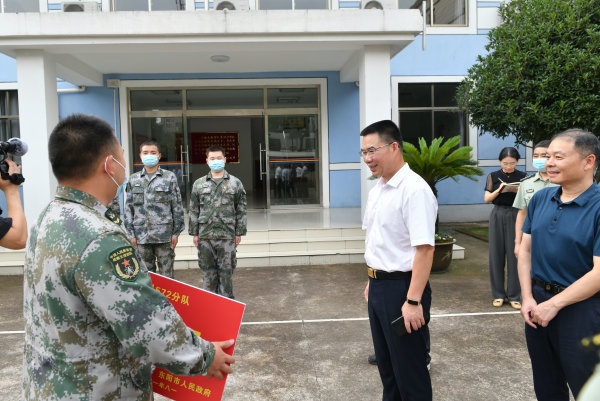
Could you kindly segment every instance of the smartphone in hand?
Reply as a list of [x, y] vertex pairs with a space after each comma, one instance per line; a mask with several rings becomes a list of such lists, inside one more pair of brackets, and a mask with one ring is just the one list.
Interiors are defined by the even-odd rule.
[[[391, 324], [396, 333], [400, 336], [404, 336], [404, 335], [408, 334], [405, 325], [404, 316], [400, 316], [400, 317], [394, 320]], [[426, 325], [429, 323], [430, 319], [430, 315], [428, 312], [424, 312], [425, 324]], [[413, 333], [418, 330], [411, 329], [411, 333]]]

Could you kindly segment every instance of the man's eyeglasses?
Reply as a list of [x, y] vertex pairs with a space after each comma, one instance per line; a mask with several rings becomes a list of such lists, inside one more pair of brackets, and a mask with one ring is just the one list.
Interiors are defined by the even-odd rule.
[[374, 156], [377, 150], [388, 146], [392, 144], [394, 142], [377, 147], [370, 147], [365, 150], [363, 150], [361, 149], [358, 153], [361, 158], [363, 158], [367, 156]]

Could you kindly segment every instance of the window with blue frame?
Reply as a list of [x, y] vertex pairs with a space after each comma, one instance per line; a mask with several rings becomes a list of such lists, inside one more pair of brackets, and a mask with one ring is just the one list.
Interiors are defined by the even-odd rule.
[[399, 126], [404, 140], [418, 146], [418, 138], [422, 137], [426, 139], [428, 143], [434, 138], [443, 137], [447, 138], [460, 135], [462, 139], [460, 145], [468, 145], [468, 121], [465, 113], [460, 110], [455, 99], [456, 91], [459, 83], [399, 83], [398, 88], [398, 100]]
[[2, 90], [0, 93], [0, 141], [6, 141], [11, 138], [16, 137], [20, 137], [19, 124], [19, 120], [18, 99], [17, 90]]
[[113, 0], [113, 11], [152, 11], [185, 10], [185, 0]]
[[285, 10], [285, 9], [289, 10], [294, 9], [298, 10], [303, 9], [330, 9], [330, 0], [258, 0], [258, 8], [262, 10]]
[[36, 12], [40, 12], [39, 5], [39, 0], [4, 0], [4, 8], [3, 12], [8, 13]]
[[[447, 25], [456, 26], [463, 26], [467, 25], [467, 0], [426, 0], [427, 6], [427, 24], [434, 26], [439, 25], [443, 26]], [[423, 0], [398, 0], [398, 8], [403, 9], [411, 8], [416, 9], [422, 9]]]

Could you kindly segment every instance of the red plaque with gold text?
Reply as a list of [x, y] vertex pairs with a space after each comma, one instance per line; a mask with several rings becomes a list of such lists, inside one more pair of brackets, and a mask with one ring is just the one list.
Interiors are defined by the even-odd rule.
[[[173, 305], [188, 327], [193, 330], [204, 339], [210, 341], [225, 341], [231, 339], [237, 340], [244, 310], [245, 304], [151, 272], [150, 274], [154, 289], [164, 294]], [[222, 380], [213, 377], [209, 379], [202, 375], [194, 376], [182, 376], [174, 375], [163, 369], [157, 367], [152, 374], [153, 391], [174, 400], [200, 400], [217, 401], [221, 400], [227, 376]], [[224, 351], [232, 356], [236, 344]]]
[[220, 146], [225, 149], [226, 153], [227, 163], [239, 163], [239, 143], [238, 132], [193, 132], [191, 135], [191, 162], [194, 164], [202, 164], [206, 162], [206, 150], [211, 146]]

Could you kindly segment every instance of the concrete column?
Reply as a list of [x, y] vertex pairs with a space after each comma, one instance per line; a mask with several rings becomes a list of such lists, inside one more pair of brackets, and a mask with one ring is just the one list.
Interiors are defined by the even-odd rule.
[[26, 180], [23, 186], [24, 208], [29, 228], [34, 225], [41, 211], [48, 203], [54, 194], [57, 183], [52, 173], [48, 157], [48, 136], [59, 120], [56, 75], [56, 64], [43, 50], [17, 50], [16, 55], [18, 86], [20, 136], [29, 146], [29, 152], [22, 158], [23, 172]]
[[[361, 130], [371, 123], [385, 119], [391, 119], [391, 96], [390, 47], [386, 45], [370, 45], [364, 47], [359, 62], [359, 87], [360, 109], [360, 128]], [[365, 164], [361, 160], [361, 213], [364, 215], [369, 190], [374, 186], [375, 181], [367, 180], [372, 174]]]

